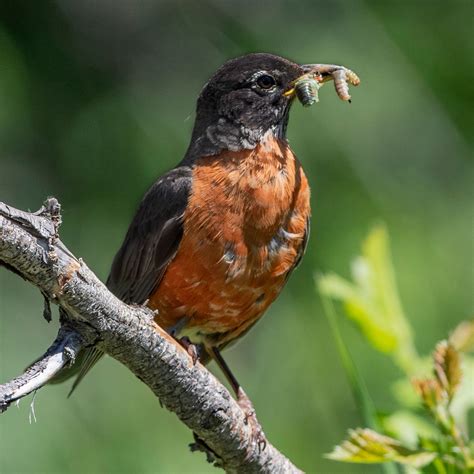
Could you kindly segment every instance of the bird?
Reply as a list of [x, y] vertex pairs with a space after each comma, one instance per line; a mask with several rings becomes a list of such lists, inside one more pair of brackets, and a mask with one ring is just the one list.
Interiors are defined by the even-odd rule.
[[[224, 360], [221, 353], [251, 329], [281, 292], [305, 252], [310, 232], [310, 187], [302, 166], [291, 149], [286, 136], [290, 110], [296, 94], [288, 93], [299, 79], [313, 69], [314, 65], [302, 65], [269, 53], [252, 53], [225, 62], [204, 85], [197, 101], [195, 121], [189, 146], [182, 160], [172, 169], [160, 176], [143, 197], [113, 262], [107, 284], [108, 289], [127, 304], [146, 305], [156, 312], [155, 322], [186, 347], [193, 358], [204, 364], [213, 359], [226, 376], [254, 430], [258, 442], [265, 444], [265, 437], [255, 417], [252, 403]], [[103, 354], [98, 348], [87, 348], [71, 373], [78, 373], [72, 391]]]

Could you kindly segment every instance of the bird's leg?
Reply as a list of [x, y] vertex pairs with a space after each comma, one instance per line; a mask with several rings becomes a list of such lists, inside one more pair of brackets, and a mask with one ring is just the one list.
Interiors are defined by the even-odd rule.
[[253, 439], [257, 444], [259, 450], [262, 451], [265, 449], [267, 443], [266, 438], [261, 426], [258, 421], [256, 415], [255, 410], [251, 401], [239, 383], [222, 357], [219, 350], [214, 347], [206, 347], [206, 349], [209, 354], [215, 361], [224, 374], [232, 388], [237, 398], [238, 403], [245, 415], [246, 422], [250, 425], [252, 432]]
[[199, 347], [195, 344], [192, 343], [190, 339], [186, 336], [184, 336], [176, 340], [178, 341], [180, 345], [184, 347], [191, 358], [194, 366], [199, 360]]
[[192, 343], [188, 336], [179, 337], [180, 333], [189, 319], [187, 316], [183, 316], [177, 323], [167, 330], [168, 334], [176, 340], [187, 352], [191, 358], [194, 366], [197, 363], [200, 357], [201, 348], [197, 345]]

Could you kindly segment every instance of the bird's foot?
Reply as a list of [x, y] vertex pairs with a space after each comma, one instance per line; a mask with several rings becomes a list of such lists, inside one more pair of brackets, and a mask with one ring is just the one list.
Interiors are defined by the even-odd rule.
[[178, 341], [183, 348], [185, 349], [191, 358], [194, 366], [199, 360], [199, 350], [198, 346], [192, 343], [190, 339], [186, 336], [179, 338]]
[[243, 411], [245, 415], [245, 422], [250, 426], [252, 437], [252, 439], [257, 445], [259, 452], [261, 452], [266, 449], [267, 441], [265, 435], [261, 426], [257, 419], [255, 410], [251, 401], [243, 389], [239, 386], [237, 394], [237, 401], [240, 407]]

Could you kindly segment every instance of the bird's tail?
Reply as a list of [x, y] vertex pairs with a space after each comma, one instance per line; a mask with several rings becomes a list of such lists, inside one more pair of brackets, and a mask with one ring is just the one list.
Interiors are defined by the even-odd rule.
[[67, 397], [70, 397], [82, 380], [97, 362], [101, 359], [104, 354], [102, 351], [94, 347], [90, 347], [81, 351], [77, 357], [73, 365], [63, 369], [48, 382], [51, 384], [58, 384], [66, 381], [75, 376], [76, 378]]
[[[95, 347], [91, 347], [84, 350], [82, 359], [79, 366], [75, 372], [77, 375], [71, 388], [69, 392], [68, 397], [70, 397], [77, 387], [82, 380], [97, 362], [104, 356], [104, 352], [103, 352]], [[77, 366], [77, 363], [73, 365]]]
[[[81, 350], [75, 359], [73, 365], [64, 368], [57, 373], [48, 383], [51, 384], [58, 384], [66, 381], [75, 376], [76, 378], [67, 397], [70, 397], [82, 380], [97, 362], [101, 359], [104, 354], [103, 352], [95, 347], [88, 347], [88, 348]], [[36, 360], [30, 364], [30, 366], [36, 362]], [[60, 308], [60, 312], [65, 311]]]

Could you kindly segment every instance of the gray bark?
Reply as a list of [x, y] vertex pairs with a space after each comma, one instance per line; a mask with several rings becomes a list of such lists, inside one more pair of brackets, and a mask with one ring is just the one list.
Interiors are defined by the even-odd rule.
[[301, 472], [269, 442], [263, 452], [256, 444], [243, 412], [224, 386], [200, 363], [194, 365], [188, 353], [153, 321], [153, 313], [149, 308], [126, 305], [109, 292], [82, 260], [75, 258], [59, 239], [57, 230], [61, 220], [59, 204], [51, 197], [37, 213], [26, 213], [0, 202], [0, 263], [36, 286], [48, 300], [58, 305], [65, 311], [61, 311], [61, 327], [58, 337], [48, 351], [22, 375], [0, 386], [0, 412], [6, 410], [11, 403], [43, 385], [61, 368], [72, 361], [81, 348], [94, 345], [125, 365], [143, 382], [149, 387], [167, 409], [175, 413], [201, 440], [195, 446], [207, 452], [209, 458], [228, 472], [251, 473], [259, 472], [286, 473]]

